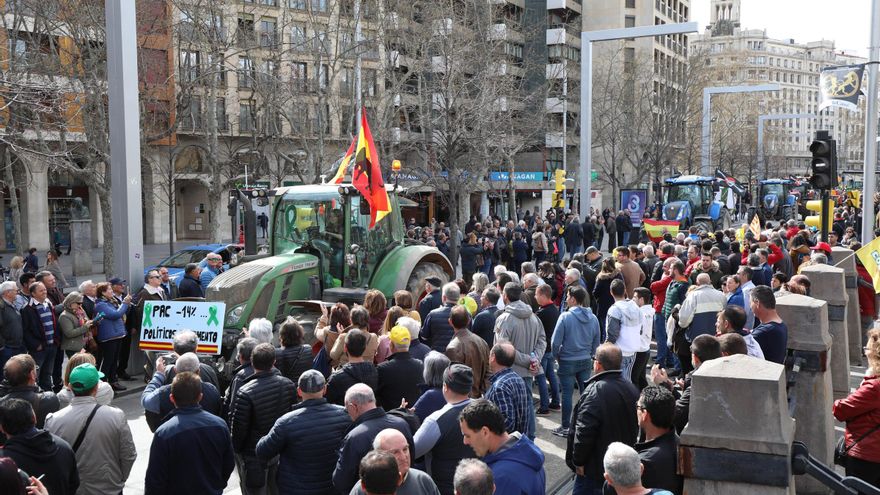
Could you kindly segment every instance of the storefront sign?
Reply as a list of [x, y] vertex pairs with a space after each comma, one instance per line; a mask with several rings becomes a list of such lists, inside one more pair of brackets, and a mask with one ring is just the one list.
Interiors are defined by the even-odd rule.
[[632, 224], [633, 227], [640, 227], [642, 223], [647, 201], [647, 191], [643, 189], [638, 189], [636, 190], [621, 190], [620, 194], [621, 204], [623, 208], [629, 210]]
[[173, 339], [176, 333], [181, 330], [192, 330], [197, 334], [199, 343], [197, 349], [197, 353], [206, 354], [219, 354], [222, 342], [222, 333], [226, 307], [225, 303], [213, 302], [152, 301], [146, 301], [144, 305], [139, 348], [143, 350], [153, 351], [160, 350], [172, 350]]
[[[517, 181], [540, 182], [545, 180], [544, 173], [539, 171], [535, 172], [525, 171], [523, 172], [514, 172], [513, 179]], [[500, 171], [498, 172], [490, 172], [489, 177], [490, 181], [509, 181], [510, 175], [508, 171]]]

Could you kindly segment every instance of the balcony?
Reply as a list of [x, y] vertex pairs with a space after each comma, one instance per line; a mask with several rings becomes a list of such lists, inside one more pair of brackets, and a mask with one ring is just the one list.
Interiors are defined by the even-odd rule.
[[554, 45], [565, 44], [579, 48], [581, 47], [580, 32], [571, 26], [561, 25], [553, 25], [548, 28], [546, 32], [546, 45]]
[[583, 9], [581, 0], [547, 0], [547, 10], [569, 9], [578, 13], [582, 13]]
[[[563, 148], [563, 134], [561, 130], [559, 131], [549, 131], [545, 133], [545, 146], [549, 148]], [[575, 135], [571, 129], [569, 129], [567, 138], [564, 143], [569, 147], [579, 145], [579, 138]]]

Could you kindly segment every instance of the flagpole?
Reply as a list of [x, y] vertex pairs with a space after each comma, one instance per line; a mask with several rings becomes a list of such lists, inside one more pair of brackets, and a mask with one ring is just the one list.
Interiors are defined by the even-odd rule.
[[873, 0], [871, 14], [871, 40], [869, 54], [869, 63], [866, 68], [866, 78], [869, 84], [867, 91], [864, 162], [863, 174], [862, 217], [861, 239], [863, 244], [870, 242], [873, 238], [875, 218], [873, 204], [873, 198], [876, 187], [878, 117], [877, 112], [878, 80], [878, 63], [880, 63], [880, 23], [880, 0]]
[[355, 29], [354, 38], [356, 53], [355, 73], [356, 121], [354, 130], [356, 136], [360, 132], [360, 128], [363, 108], [362, 107], [362, 81], [361, 77], [362, 67], [362, 48], [360, 45], [362, 40], [361, 21], [361, 4], [362, 0], [355, 0], [354, 5]]

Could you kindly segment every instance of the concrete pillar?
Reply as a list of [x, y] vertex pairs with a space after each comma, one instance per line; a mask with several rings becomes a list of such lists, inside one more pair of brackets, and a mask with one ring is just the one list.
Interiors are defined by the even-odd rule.
[[[480, 219], [482, 220], [486, 218], [490, 213], [488, 193], [486, 192], [482, 192], [480, 202]], [[503, 219], [506, 215], [499, 213], [501, 212], [497, 212]]]
[[97, 192], [94, 188], [89, 188], [89, 202], [88, 206], [90, 211], [92, 222], [91, 226], [92, 242], [92, 248], [103, 247], [103, 234], [104, 234], [102, 218], [103, 214]]
[[21, 161], [25, 164], [29, 172], [26, 177], [27, 183], [19, 189], [23, 192], [21, 202], [22, 232], [23, 242], [20, 251], [25, 251], [33, 246], [44, 253], [50, 248], [50, 243], [48, 197], [48, 168], [46, 164], [29, 157], [20, 156]]
[[684, 493], [746, 495], [758, 494], [779, 495], [795, 493], [791, 470], [790, 453], [795, 434], [795, 422], [787, 413], [785, 370], [782, 365], [744, 355], [735, 355], [707, 361], [692, 375], [691, 394], [691, 406], [689, 420], [680, 438], [679, 459], [679, 471], [685, 478]]
[[[787, 294], [777, 299], [777, 311], [788, 326], [788, 343], [789, 355], [786, 361], [786, 373], [789, 380], [794, 379], [794, 386], [788, 392], [794, 409], [793, 414], [797, 426], [794, 440], [806, 443], [811, 454], [824, 464], [832, 466], [834, 443], [834, 421], [831, 413], [832, 401], [832, 379], [829, 367], [829, 350], [832, 346], [831, 336], [828, 331], [828, 302], [796, 294]], [[795, 479], [798, 494], [830, 494], [830, 490], [809, 476], [800, 476]], [[799, 366], [796, 375], [792, 367], [795, 363]], [[813, 290], [817, 285], [811, 277]]]
[[94, 271], [92, 263], [91, 219], [83, 219], [81, 220], [70, 220], [70, 235], [73, 276], [91, 275]]
[[857, 284], [858, 277], [855, 265], [855, 256], [852, 250], [842, 247], [833, 247], [832, 254], [835, 266], [844, 269], [846, 292], [848, 297], [847, 310], [847, 328], [850, 366], [860, 366], [862, 354], [862, 338], [860, 312]]
[[828, 305], [828, 330], [831, 336], [832, 344], [830, 355], [830, 366], [835, 400], [849, 396], [850, 385], [849, 368], [849, 354], [847, 320], [847, 306], [848, 298], [845, 287], [844, 269], [827, 265], [807, 266], [800, 272], [811, 280], [811, 297], [825, 301]]

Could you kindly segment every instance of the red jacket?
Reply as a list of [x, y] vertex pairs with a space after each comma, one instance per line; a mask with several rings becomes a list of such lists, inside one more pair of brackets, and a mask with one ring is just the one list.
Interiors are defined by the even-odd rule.
[[[860, 308], [860, 315], [873, 318], [876, 313], [875, 302], [875, 293], [872, 278], [865, 267], [859, 263], [855, 263], [858, 275], [858, 296]], [[863, 285], [865, 282], [867, 286]]]
[[[767, 265], [774, 265], [783, 259], [782, 249], [772, 243], [768, 243], [768, 248], [770, 252], [768, 256]], [[743, 250], [741, 257], [741, 266], [748, 266], [748, 256], [751, 254], [749, 250]]]
[[650, 284], [650, 289], [654, 297], [653, 300], [653, 307], [656, 313], [658, 314], [662, 313], [662, 309], [665, 302], [666, 294], [667, 289], [673, 279], [669, 276], [664, 275], [661, 279]]
[[[846, 446], [850, 446], [869, 431], [880, 423], [880, 377], [875, 375], [865, 377], [858, 389], [845, 398], [834, 402], [832, 411], [835, 418], [842, 422], [846, 422], [845, 437]], [[848, 454], [853, 457], [872, 462], [880, 462], [880, 428], [867, 436], [852, 447]]]

